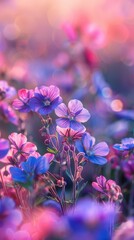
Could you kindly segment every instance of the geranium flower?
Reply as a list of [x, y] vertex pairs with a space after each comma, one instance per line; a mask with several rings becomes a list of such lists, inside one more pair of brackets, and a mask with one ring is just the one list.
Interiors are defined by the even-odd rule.
[[5, 157], [7, 154], [9, 150], [9, 141], [5, 139], [1, 138], [0, 141], [0, 159]]
[[78, 131], [76, 131], [70, 128], [62, 128], [58, 126], [56, 128], [57, 132], [67, 140], [70, 142], [73, 142], [79, 139], [81, 139], [82, 136], [86, 129], [87, 128], [84, 128]]
[[77, 131], [83, 129], [84, 129], [84, 127], [81, 123], [81, 122], [83, 123], [88, 121], [90, 117], [90, 114], [88, 110], [84, 108], [83, 109], [83, 105], [79, 100], [75, 99], [72, 99], [74, 100], [70, 100], [68, 104], [68, 107], [63, 103], [60, 104], [55, 110], [56, 115], [59, 117], [61, 117], [56, 120], [57, 125], [62, 128], [71, 128]]
[[92, 182], [92, 187], [96, 189], [98, 191], [102, 193], [108, 197], [110, 199], [108, 200], [116, 201], [120, 201], [118, 202], [122, 201], [123, 196], [121, 190], [120, 186], [117, 185], [116, 182], [110, 179], [111, 180], [106, 180], [106, 178], [105, 177], [101, 175], [102, 176], [100, 176], [96, 178], [96, 182]]
[[36, 177], [37, 175], [41, 175], [45, 173], [46, 173], [49, 168], [49, 163], [45, 157], [43, 156], [36, 158], [32, 156], [30, 156], [26, 162], [21, 163], [21, 168], [16, 167], [12, 167], [10, 168], [10, 172], [12, 176], [13, 181], [20, 183], [27, 183], [31, 184]]
[[21, 112], [30, 112], [31, 110], [30, 106], [29, 105], [29, 100], [33, 97], [34, 93], [34, 91], [33, 90], [21, 89], [18, 91], [18, 95], [19, 99], [15, 99], [13, 102], [12, 106], [13, 106], [15, 110], [17, 110]]
[[95, 145], [95, 138], [93, 137], [88, 133], [84, 133], [80, 142], [80, 140], [76, 141], [76, 147], [79, 152], [83, 152], [85, 154], [85, 158], [86, 158], [93, 163], [101, 165], [105, 164], [107, 161], [107, 160], [104, 156], [108, 155], [109, 151], [109, 148], [106, 142], [101, 142]]
[[27, 142], [27, 137], [24, 135], [20, 133], [19, 134], [14, 132], [15, 133], [11, 133], [8, 138], [9, 138], [9, 139], [11, 143], [11, 148], [13, 151], [13, 153], [21, 156], [21, 161], [23, 160], [31, 154], [35, 152], [37, 149], [36, 145], [35, 144], [31, 142]]
[[134, 148], [134, 138], [124, 138], [123, 140], [122, 138], [121, 144], [116, 144], [115, 143], [114, 148], [120, 151], [130, 150]]
[[62, 102], [62, 98], [60, 96], [60, 92], [59, 88], [56, 87], [52, 85], [49, 87], [44, 86], [38, 87], [36, 87], [34, 93], [34, 97], [31, 98], [29, 102], [29, 105], [32, 110], [41, 114], [41, 115], [45, 115], [49, 114]]

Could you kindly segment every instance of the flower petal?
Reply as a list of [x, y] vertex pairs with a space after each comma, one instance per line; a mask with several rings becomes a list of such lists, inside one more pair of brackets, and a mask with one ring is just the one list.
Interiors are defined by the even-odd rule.
[[69, 119], [65, 118], [59, 118], [57, 119], [56, 120], [56, 124], [62, 128], [69, 128], [70, 124], [70, 123]]
[[95, 141], [95, 138], [93, 137], [88, 133], [84, 133], [82, 139], [84, 148], [86, 151], [91, 149], [90, 148], [94, 145]]
[[90, 116], [90, 114], [88, 110], [84, 108], [83, 108], [81, 112], [77, 115], [76, 114], [75, 120], [79, 122], [87, 122], [89, 120]]
[[86, 157], [88, 158], [89, 161], [90, 159], [90, 162], [95, 163], [93, 164], [104, 165], [106, 162], [107, 164], [107, 159], [103, 157], [99, 156], [91, 155], [93, 156], [88, 157], [90, 156]]
[[28, 143], [24, 144], [23, 148], [22, 146], [22, 150], [25, 154], [26, 153], [30, 154], [36, 151], [37, 149], [37, 148], [35, 144], [31, 142], [26, 142]]
[[1, 158], [5, 157], [9, 150], [9, 141], [5, 139], [0, 139], [0, 158]]
[[121, 151], [122, 151], [129, 149], [121, 144], [116, 144], [112, 147], [115, 149]]
[[16, 147], [17, 146], [19, 148], [21, 148], [23, 144], [25, 144], [27, 141], [27, 137], [21, 133], [19, 134], [14, 132], [10, 134], [8, 138], [9, 138], [10, 142]]
[[11, 167], [10, 170], [10, 172], [14, 181], [17, 182], [22, 182], [23, 183], [27, 181], [27, 174], [20, 169], [16, 167]]
[[57, 116], [62, 118], [63, 117], [67, 117], [68, 115], [67, 108], [65, 104], [63, 103], [62, 103], [59, 105], [58, 106], [55, 110], [55, 113]]
[[49, 168], [49, 161], [43, 156], [42, 156], [37, 159], [37, 163], [35, 171], [36, 174], [42, 174], [46, 173], [46, 172]]
[[85, 153], [85, 150], [83, 146], [82, 141], [78, 140], [75, 142], [75, 145], [78, 151], [81, 152]]
[[97, 182], [92, 182], [92, 187], [98, 191], [103, 193], [104, 192], [100, 186], [99, 186]]
[[97, 144], [93, 147], [94, 156], [95, 155], [100, 156], [104, 156], [108, 155], [109, 151], [109, 148], [106, 142], [101, 142]]
[[74, 120], [70, 120], [70, 128], [71, 128], [76, 131], [80, 131], [85, 129], [85, 127], [80, 123]]
[[35, 157], [31, 156], [30, 156], [26, 162], [21, 163], [21, 166], [26, 173], [30, 173], [34, 172], [35, 169], [37, 165], [37, 159]]
[[76, 99], [72, 99], [74, 100], [70, 100], [68, 104], [69, 111], [72, 113], [77, 114], [83, 109], [83, 104], [81, 103], [82, 102]]
[[52, 101], [58, 97], [59, 97], [60, 93], [60, 91], [58, 87], [51, 85], [48, 89], [48, 96], [50, 99]]

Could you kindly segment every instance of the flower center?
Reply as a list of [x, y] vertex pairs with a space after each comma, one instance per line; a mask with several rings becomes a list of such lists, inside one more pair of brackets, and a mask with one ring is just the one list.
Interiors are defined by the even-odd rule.
[[50, 105], [50, 101], [49, 100], [45, 100], [44, 103], [45, 106], [49, 106]]
[[89, 156], [93, 155], [93, 151], [92, 150], [88, 150], [87, 149], [86, 154]]

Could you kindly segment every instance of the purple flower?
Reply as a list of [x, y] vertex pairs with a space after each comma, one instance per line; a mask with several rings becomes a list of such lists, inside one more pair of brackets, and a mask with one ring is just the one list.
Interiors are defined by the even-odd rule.
[[0, 230], [3, 229], [3, 233], [5, 228], [14, 228], [16, 227], [21, 223], [22, 219], [22, 215], [20, 211], [16, 209], [15, 210], [15, 205], [14, 201], [11, 198], [5, 197], [1, 199], [0, 200]]
[[76, 147], [79, 152], [83, 152], [85, 154], [85, 158], [86, 158], [93, 163], [101, 165], [105, 164], [107, 161], [107, 160], [104, 156], [108, 155], [109, 151], [109, 148], [106, 142], [101, 142], [95, 145], [95, 138], [93, 137], [88, 133], [84, 133], [80, 142], [80, 140], [76, 141]]
[[33, 97], [34, 93], [34, 91], [33, 90], [21, 89], [18, 91], [18, 95], [19, 99], [15, 99], [13, 102], [12, 106], [13, 106], [15, 110], [17, 110], [21, 112], [30, 112], [31, 110], [30, 106], [29, 105], [29, 100]]
[[10, 87], [6, 81], [0, 81], [0, 100], [2, 100], [6, 98], [10, 99], [11, 98], [16, 94], [16, 91], [14, 87]]
[[134, 179], [134, 158], [133, 156], [130, 160], [126, 161], [122, 161], [122, 162], [121, 166], [124, 173], [127, 179], [132, 180]]
[[130, 150], [134, 148], [134, 138], [124, 138], [123, 140], [122, 138], [121, 144], [116, 144], [115, 143], [114, 148], [120, 151]]
[[32, 156], [30, 156], [26, 162], [21, 163], [21, 168], [16, 167], [12, 167], [10, 168], [10, 172], [12, 176], [12, 179], [16, 182], [24, 184], [28, 184], [28, 186], [32, 184], [33, 184], [34, 179], [39, 175], [46, 173], [49, 168], [49, 163], [47, 159], [43, 156], [36, 158]]
[[18, 117], [14, 111], [10, 106], [11, 105], [9, 105], [5, 102], [0, 102], [0, 118], [5, 121], [8, 122], [10, 122], [14, 124], [14, 125], [18, 125]]
[[50, 87], [42, 86], [38, 88], [38, 87], [35, 88], [34, 97], [31, 98], [29, 102], [29, 105], [33, 112], [34, 111], [40, 113], [41, 115], [45, 115], [49, 114], [62, 102], [62, 98], [60, 97], [60, 93], [59, 88], [56, 87], [52, 85]]
[[9, 141], [5, 139], [2, 139], [1, 137], [0, 142], [0, 159], [5, 157], [9, 150]]
[[88, 110], [84, 108], [83, 109], [83, 105], [79, 100], [75, 99], [72, 99], [74, 100], [70, 100], [68, 104], [68, 107], [63, 103], [60, 104], [55, 110], [56, 115], [59, 117], [61, 117], [56, 120], [57, 125], [62, 128], [71, 128], [75, 130], [79, 130], [84, 128], [84, 127], [81, 123], [81, 122], [83, 123], [88, 121], [90, 117], [90, 114]]

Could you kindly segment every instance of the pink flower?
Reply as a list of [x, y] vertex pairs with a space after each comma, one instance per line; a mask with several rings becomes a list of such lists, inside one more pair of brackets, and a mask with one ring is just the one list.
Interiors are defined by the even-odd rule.
[[106, 178], [105, 177], [101, 175], [102, 176], [100, 176], [96, 178], [96, 182], [92, 182], [92, 187], [96, 189], [98, 191], [102, 193], [106, 196], [107, 196], [110, 201], [115, 201], [113, 202], [120, 201], [118, 202], [122, 201], [123, 196], [122, 195], [120, 186], [117, 185], [116, 182], [110, 179], [111, 180], [106, 180]]
[[24, 135], [20, 133], [20, 134], [13, 132], [15, 133], [13, 133], [9, 135], [9, 139], [11, 143], [11, 149], [12, 149], [14, 154], [16, 154], [16, 156], [20, 156], [21, 159], [19, 160], [21, 161], [27, 158], [30, 154], [34, 153], [37, 149], [36, 145], [35, 144], [31, 142], [27, 142], [27, 137]]
[[65, 140], [67, 140], [73, 142], [79, 139], [81, 139], [82, 136], [86, 129], [87, 128], [80, 129], [82, 130], [77, 130], [77, 131], [70, 128], [62, 128], [58, 126], [57, 125], [56, 129], [59, 134], [65, 138]]
[[15, 99], [13, 102], [13, 103], [12, 107], [13, 106], [15, 110], [17, 110], [21, 112], [30, 112], [31, 110], [31, 109], [29, 105], [29, 100], [33, 97], [34, 93], [34, 91], [33, 90], [21, 89], [18, 91], [18, 95], [19, 99]]

